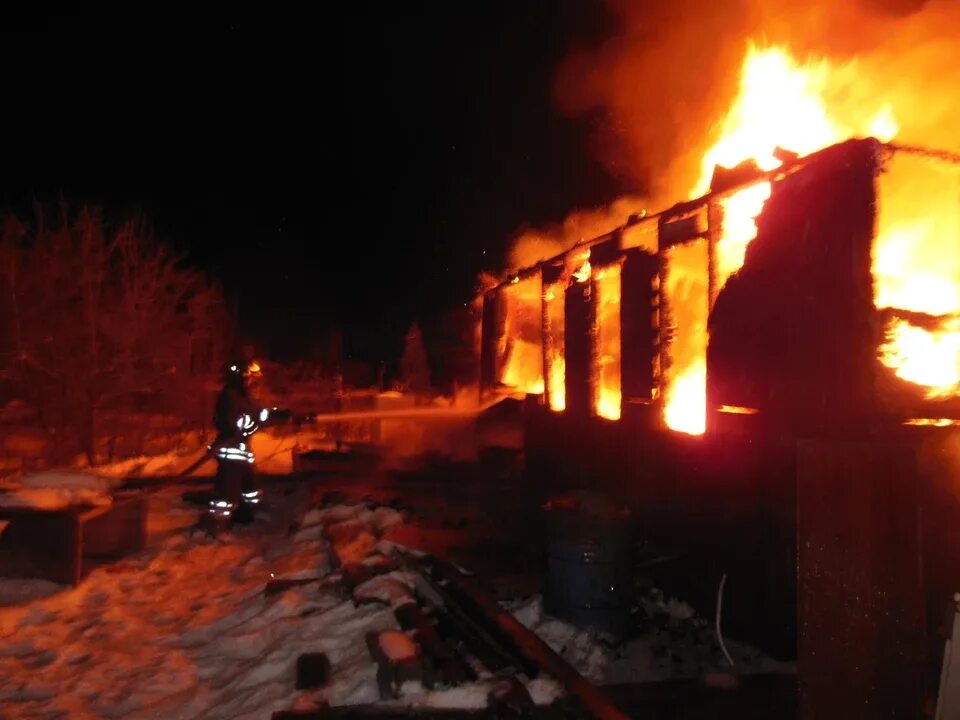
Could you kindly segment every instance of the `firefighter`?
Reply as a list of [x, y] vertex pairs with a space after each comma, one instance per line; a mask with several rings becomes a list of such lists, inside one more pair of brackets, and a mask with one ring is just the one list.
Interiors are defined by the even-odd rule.
[[228, 529], [234, 522], [247, 523], [252, 521], [255, 510], [262, 505], [263, 493], [256, 481], [253, 470], [254, 454], [250, 445], [250, 438], [269, 417], [269, 410], [255, 408], [249, 393], [250, 378], [260, 372], [255, 362], [235, 361], [225, 365], [223, 376], [224, 384], [217, 401], [214, 419], [214, 424], [218, 434], [210, 448], [217, 462], [214, 496], [210, 501], [207, 517], [213, 531]]

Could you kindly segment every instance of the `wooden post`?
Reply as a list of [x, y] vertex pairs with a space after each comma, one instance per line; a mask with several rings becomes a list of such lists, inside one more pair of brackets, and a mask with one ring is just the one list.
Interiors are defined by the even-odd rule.
[[798, 629], [800, 709], [801, 718], [909, 718], [922, 717], [923, 643], [923, 602], [918, 514], [919, 500], [916, 465], [912, 449], [892, 442], [811, 440], [799, 442], [797, 484], [798, 564]]

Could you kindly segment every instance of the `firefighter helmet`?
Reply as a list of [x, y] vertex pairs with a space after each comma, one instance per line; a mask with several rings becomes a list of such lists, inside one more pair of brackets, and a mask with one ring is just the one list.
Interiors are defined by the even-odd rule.
[[260, 366], [255, 361], [233, 360], [226, 363], [223, 368], [222, 375], [225, 382], [232, 382], [245, 381], [252, 376], [258, 376], [261, 371]]

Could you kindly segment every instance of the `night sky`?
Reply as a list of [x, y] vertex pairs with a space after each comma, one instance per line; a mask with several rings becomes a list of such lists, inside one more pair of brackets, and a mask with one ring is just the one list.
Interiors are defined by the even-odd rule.
[[4, 71], [2, 204], [23, 213], [34, 199], [99, 203], [116, 212], [142, 211], [193, 262], [220, 279], [238, 308], [241, 330], [264, 352], [283, 360], [310, 352], [332, 328], [341, 329], [347, 358], [374, 362], [398, 356], [409, 323], [419, 318], [430, 338], [445, 310], [469, 300], [478, 271], [500, 266], [511, 235], [524, 223], [556, 222], [574, 207], [602, 204], [624, 190], [590, 154], [591, 119], [570, 121], [556, 110], [550, 94], [557, 63], [575, 46], [600, 42], [609, 30], [601, 5], [587, 0], [503, 1], [468, 3], [350, 2], [338, 11], [319, 4], [314, 14], [231, 12], [212, 17], [176, 14], [6, 18], [0, 43]]

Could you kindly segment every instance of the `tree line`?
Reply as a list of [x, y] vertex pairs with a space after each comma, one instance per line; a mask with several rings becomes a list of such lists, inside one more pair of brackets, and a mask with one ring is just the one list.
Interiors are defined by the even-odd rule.
[[170, 413], [184, 417], [203, 412], [197, 402], [203, 395], [203, 381], [222, 359], [231, 329], [221, 288], [198, 271], [184, 265], [168, 245], [158, 241], [149, 225], [139, 218], [110, 222], [99, 208], [83, 207], [74, 211], [63, 204], [54, 210], [38, 209], [30, 221], [8, 213], [0, 231], [0, 384], [5, 385], [3, 396], [20, 398], [36, 410], [38, 423], [49, 437], [54, 461], [62, 461], [80, 450], [93, 465], [109, 448], [102, 423], [105, 416], [122, 419], [112, 424], [110, 433], [122, 432], [124, 412]]

